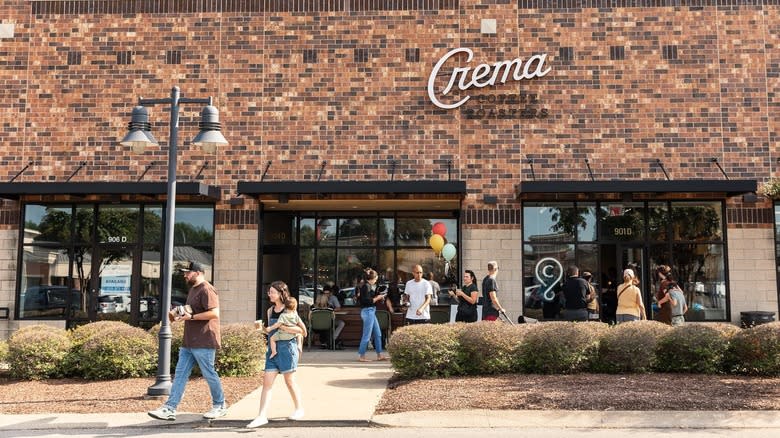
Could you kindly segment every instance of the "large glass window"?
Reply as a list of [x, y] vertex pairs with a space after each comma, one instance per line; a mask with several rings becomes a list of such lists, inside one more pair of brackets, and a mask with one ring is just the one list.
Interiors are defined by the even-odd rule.
[[[119, 319], [151, 327], [160, 318], [161, 252], [163, 236], [164, 210], [160, 204], [28, 204], [23, 207], [24, 223], [22, 246], [22, 261], [19, 268], [18, 317], [78, 321], [101, 319]], [[214, 209], [212, 205], [181, 205], [177, 207], [174, 231], [174, 268], [194, 259], [207, 267], [206, 275], [210, 280], [213, 263]], [[184, 304], [188, 290], [182, 276], [173, 270], [172, 304]]]
[[[369, 216], [341, 216], [300, 217], [300, 241], [298, 250], [300, 266], [299, 295], [321, 290], [327, 284], [333, 285], [342, 292], [338, 294], [344, 305], [355, 305], [355, 288], [363, 277], [365, 269], [370, 268], [378, 271], [380, 284], [397, 285], [402, 289], [405, 282], [412, 278], [412, 267], [418, 263], [439, 284], [449, 284], [458, 280], [458, 219], [443, 217], [390, 215], [386, 214]], [[435, 234], [441, 234], [441, 244], [451, 246], [445, 251], [441, 247], [437, 253], [431, 246], [431, 237]], [[444, 256], [450, 256], [450, 260], [445, 260]], [[266, 217], [274, 216], [266, 213]]]
[[[684, 289], [690, 310], [685, 319], [703, 321], [720, 321], [728, 319], [725, 256], [726, 250], [723, 236], [722, 201], [682, 201], [668, 202], [654, 201], [650, 202], [609, 202], [589, 203], [567, 202], [528, 202], [523, 204], [523, 267], [524, 311], [527, 316], [551, 319], [559, 318], [560, 297], [554, 293], [564, 279], [562, 274], [569, 265], [578, 265], [580, 272], [590, 271], [597, 290], [607, 298], [614, 295], [614, 280], [620, 270], [639, 260], [649, 260], [648, 266], [639, 265], [638, 275], [648, 308], [654, 314], [658, 310], [654, 300], [654, 293], [660, 286], [652, 274], [658, 265], [665, 264], [672, 267], [672, 274]], [[614, 302], [606, 300], [600, 303], [603, 318], [605, 308], [614, 312]], [[780, 208], [776, 214], [780, 224]]]

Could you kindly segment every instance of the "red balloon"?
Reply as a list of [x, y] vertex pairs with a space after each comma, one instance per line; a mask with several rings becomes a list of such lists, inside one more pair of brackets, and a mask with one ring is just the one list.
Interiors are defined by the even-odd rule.
[[432, 232], [443, 237], [445, 237], [446, 232], [447, 230], [445, 224], [441, 222], [436, 222], [432, 227]]

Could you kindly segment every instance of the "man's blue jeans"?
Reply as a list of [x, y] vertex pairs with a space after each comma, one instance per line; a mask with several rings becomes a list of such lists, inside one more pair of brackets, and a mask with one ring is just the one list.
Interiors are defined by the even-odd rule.
[[212, 401], [212, 406], [219, 406], [223, 405], [225, 401], [223, 389], [221, 382], [215, 368], [215, 359], [216, 349], [206, 348], [193, 348], [181, 347], [170, 394], [168, 399], [164, 404], [175, 410], [180, 402], [184, 393], [185, 387], [195, 363], [197, 363], [203, 376], [206, 380], [210, 390]]

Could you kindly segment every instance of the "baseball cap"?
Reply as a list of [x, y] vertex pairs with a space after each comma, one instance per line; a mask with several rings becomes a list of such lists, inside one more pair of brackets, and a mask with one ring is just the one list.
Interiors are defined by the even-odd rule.
[[205, 273], [205, 270], [202, 264], [198, 262], [194, 261], [190, 261], [185, 267], [181, 268], [178, 269], [179, 272], [187, 272], [194, 271], [201, 272]]

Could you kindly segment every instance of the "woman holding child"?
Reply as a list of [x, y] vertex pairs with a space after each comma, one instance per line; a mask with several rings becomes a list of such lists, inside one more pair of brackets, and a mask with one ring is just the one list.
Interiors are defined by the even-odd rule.
[[[265, 365], [259, 415], [247, 425], [247, 428], [256, 428], [268, 423], [267, 412], [271, 389], [278, 373], [282, 374], [295, 407], [294, 412], [289, 416], [289, 420], [301, 420], [304, 415], [300, 390], [294, 378], [299, 356], [298, 335], [306, 337], [306, 326], [300, 320], [296, 326], [280, 325], [277, 330], [293, 335], [291, 339], [276, 339], [276, 354], [272, 356], [270, 347], [266, 352]], [[273, 305], [268, 310], [267, 326], [262, 331], [272, 336], [275, 332], [271, 327], [277, 323], [291, 300], [290, 293], [287, 285], [281, 281], [274, 281], [268, 289], [269, 302]]]

